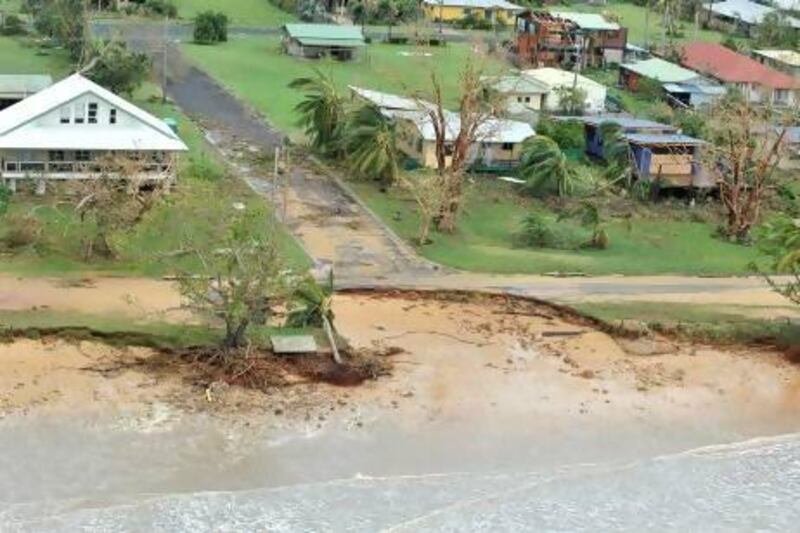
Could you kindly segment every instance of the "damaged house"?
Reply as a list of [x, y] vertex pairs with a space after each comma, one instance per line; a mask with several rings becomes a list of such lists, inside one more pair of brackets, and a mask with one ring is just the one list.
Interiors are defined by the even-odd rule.
[[517, 15], [515, 47], [518, 61], [521, 65], [537, 67], [559, 67], [578, 64], [582, 67], [598, 67], [623, 61], [627, 42], [627, 29], [614, 22], [608, 21], [601, 15], [589, 13], [551, 12], [540, 10], [527, 10]]

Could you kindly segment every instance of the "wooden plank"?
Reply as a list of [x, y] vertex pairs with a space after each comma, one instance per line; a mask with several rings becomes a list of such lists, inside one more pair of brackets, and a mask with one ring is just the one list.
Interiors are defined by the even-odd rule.
[[275, 354], [296, 354], [317, 353], [318, 349], [314, 337], [310, 335], [273, 335], [269, 337]]

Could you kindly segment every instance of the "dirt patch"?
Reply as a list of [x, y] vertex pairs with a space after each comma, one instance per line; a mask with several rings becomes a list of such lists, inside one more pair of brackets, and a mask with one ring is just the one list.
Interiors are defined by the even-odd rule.
[[0, 309], [8, 311], [48, 310], [57, 312], [61, 311], [91, 314], [105, 314], [179, 322], [191, 321], [191, 317], [181, 306], [181, 299], [172, 282], [142, 278], [109, 278], [105, 277], [72, 279], [46, 278], [18, 278], [6, 275], [0, 275]]

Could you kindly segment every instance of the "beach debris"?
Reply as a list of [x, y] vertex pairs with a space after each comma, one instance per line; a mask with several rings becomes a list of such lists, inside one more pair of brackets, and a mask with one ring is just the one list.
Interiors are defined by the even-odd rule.
[[278, 355], [292, 355], [313, 354], [319, 352], [315, 338], [311, 335], [271, 335], [270, 340], [274, 353]]
[[634, 340], [628, 339], [617, 339], [618, 345], [628, 354], [640, 356], [656, 356], [674, 353], [677, 351], [677, 346], [672, 343], [658, 339], [639, 338]]

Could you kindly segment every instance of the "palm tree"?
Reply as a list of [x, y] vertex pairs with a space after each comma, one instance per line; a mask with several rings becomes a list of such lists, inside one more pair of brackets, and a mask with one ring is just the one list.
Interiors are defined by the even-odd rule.
[[343, 100], [339, 94], [332, 79], [314, 68], [315, 76], [296, 78], [289, 84], [290, 88], [306, 92], [303, 100], [295, 106], [295, 110], [300, 116], [297, 124], [304, 127], [306, 133], [312, 141], [312, 148], [326, 154], [334, 154], [340, 151], [341, 134], [345, 123], [345, 112]]
[[335, 361], [341, 365], [342, 362], [336, 342], [335, 328], [333, 324], [334, 316], [332, 307], [334, 290], [334, 277], [331, 269], [327, 282], [323, 285], [319, 283], [312, 277], [308, 276], [299, 283], [293, 294], [293, 299], [301, 306], [289, 314], [287, 321], [288, 327], [322, 327], [332, 348]]
[[622, 137], [622, 131], [619, 125], [609, 122], [605, 122], [600, 125], [600, 136], [602, 140], [603, 156], [607, 165], [606, 171], [604, 173], [606, 179], [611, 183], [615, 183], [625, 182], [628, 187], [632, 184], [632, 177], [628, 142]]
[[551, 138], [539, 135], [527, 140], [523, 145], [523, 152], [517, 172], [520, 177], [526, 181], [526, 188], [532, 192], [539, 192], [549, 185], [554, 185], [559, 196], [564, 197], [571, 193], [573, 188], [573, 174], [568, 164], [566, 157], [556, 142]]
[[579, 213], [581, 224], [585, 227], [591, 228], [592, 236], [588, 244], [593, 248], [604, 249], [608, 248], [610, 241], [608, 234], [605, 227], [605, 221], [598, 205], [589, 201], [585, 201], [581, 204]]
[[394, 122], [385, 117], [375, 106], [364, 106], [352, 113], [349, 119], [345, 137], [349, 164], [355, 173], [368, 178], [379, 179], [384, 186], [392, 184], [396, 179], [398, 172], [398, 152], [396, 144], [396, 134]]

